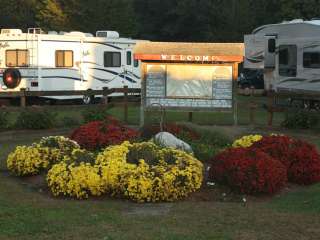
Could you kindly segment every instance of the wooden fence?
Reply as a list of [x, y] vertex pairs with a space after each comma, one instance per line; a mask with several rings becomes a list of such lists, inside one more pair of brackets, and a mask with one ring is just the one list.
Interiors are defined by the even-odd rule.
[[[0, 98], [20, 98], [20, 106], [23, 108], [28, 108], [26, 103], [27, 97], [38, 97], [61, 96], [102, 96], [101, 104], [105, 107], [116, 105], [121, 105], [123, 109], [124, 122], [128, 122], [128, 104], [133, 102], [129, 96], [141, 94], [141, 88], [128, 88], [128, 86], [124, 86], [123, 88], [108, 88], [106, 87], [101, 90], [97, 90], [55, 91], [28, 91], [25, 89], [15, 92], [0, 92]], [[283, 98], [307, 99], [318, 100], [320, 101], [320, 94], [294, 94], [290, 92], [286, 92], [276, 93], [272, 91], [267, 92], [267, 103], [263, 106], [256, 102], [254, 96], [262, 94], [256, 92], [255, 89], [251, 89], [248, 97], [249, 101], [245, 103], [236, 102], [236, 108], [244, 107], [249, 110], [249, 124], [253, 126], [256, 125], [256, 114], [259, 109], [263, 108], [268, 114], [268, 118], [266, 121], [266, 125], [270, 127], [273, 125], [274, 113], [287, 111], [290, 108], [287, 106], [282, 106], [277, 104], [278, 99]], [[122, 98], [114, 103], [108, 102], [108, 98], [115, 93], [123, 93]], [[193, 112], [188, 112], [188, 121], [193, 122]], [[15, 109], [6, 108], [6, 111], [20, 111], [15, 108]], [[134, 102], [140, 105], [140, 100], [139, 102], [136, 97]], [[64, 107], [70, 107], [74, 108], [79, 106], [70, 106], [68, 105]], [[49, 108], [52, 106], [45, 106]]]
[[[109, 104], [108, 99], [112, 94], [117, 93], [122, 93], [122, 99], [120, 103], [123, 107], [124, 117], [124, 121], [127, 122], [128, 120], [128, 103], [131, 102], [129, 98], [130, 95], [137, 95], [141, 93], [141, 88], [128, 88], [128, 86], [124, 86], [123, 88], [110, 88], [106, 87], [101, 90], [84, 90], [50, 91], [27, 91], [26, 89], [22, 89], [16, 92], [0, 92], [0, 98], [20, 98], [20, 104], [21, 108], [27, 108], [27, 97], [39, 97], [62, 96], [102, 96], [101, 104], [108, 106]], [[6, 108], [6, 111], [11, 110], [8, 108]]]

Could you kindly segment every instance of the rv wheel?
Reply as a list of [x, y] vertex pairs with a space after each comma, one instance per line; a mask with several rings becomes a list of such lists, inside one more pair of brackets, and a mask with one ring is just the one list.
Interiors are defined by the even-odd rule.
[[21, 75], [19, 69], [9, 68], [5, 70], [3, 74], [3, 82], [9, 89], [13, 89], [17, 87], [18, 87], [21, 81]]
[[92, 104], [94, 101], [94, 96], [85, 95], [85, 97], [84, 95], [82, 100], [84, 105], [85, 103], [85, 105]]

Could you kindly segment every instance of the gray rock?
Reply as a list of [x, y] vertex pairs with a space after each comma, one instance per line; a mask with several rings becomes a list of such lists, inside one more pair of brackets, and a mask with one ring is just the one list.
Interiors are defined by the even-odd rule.
[[181, 150], [189, 153], [193, 153], [193, 151], [190, 145], [183, 141], [178, 138], [172, 134], [168, 132], [160, 132], [154, 137], [154, 141], [162, 146], [167, 147], [169, 147]]

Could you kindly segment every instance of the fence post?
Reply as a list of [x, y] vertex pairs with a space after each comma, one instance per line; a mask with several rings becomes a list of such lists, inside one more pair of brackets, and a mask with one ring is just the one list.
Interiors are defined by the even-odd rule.
[[127, 123], [128, 123], [128, 86], [124, 86], [123, 90], [124, 94], [124, 122]]
[[268, 126], [271, 127], [272, 127], [273, 123], [273, 112], [274, 114], [273, 110], [274, 100], [274, 95], [271, 89], [267, 94], [268, 98], [268, 103], [267, 108], [269, 115], [268, 122]]
[[252, 127], [255, 123], [255, 116], [254, 116], [255, 114], [254, 109], [255, 111], [255, 107], [253, 99], [254, 93], [254, 88], [253, 85], [250, 89], [250, 104], [249, 102], [250, 109], [249, 107], [250, 113], [250, 124]]
[[193, 121], [193, 114], [194, 113], [190, 112], [188, 114], [188, 121], [191, 122]]
[[107, 87], [103, 87], [103, 95], [102, 104], [107, 105], [108, 104], [108, 100], [109, 88]]
[[20, 106], [24, 108], [25, 106], [26, 108], [26, 89], [25, 88], [21, 88], [20, 91], [21, 94], [20, 99]]

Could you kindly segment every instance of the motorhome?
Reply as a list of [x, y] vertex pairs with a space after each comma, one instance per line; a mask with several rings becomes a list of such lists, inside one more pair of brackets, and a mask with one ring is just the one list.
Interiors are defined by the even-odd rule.
[[[2, 29], [0, 36], [0, 92], [6, 92], [19, 91], [22, 87], [29, 91], [81, 90], [99, 90], [104, 87], [115, 88], [120, 88], [126, 85], [130, 88], [140, 88], [140, 73], [139, 62], [133, 59], [133, 49], [137, 41], [129, 38], [120, 38], [118, 32], [110, 31], [97, 31], [95, 36], [89, 33], [75, 32], [59, 32], [51, 31], [44, 33], [40, 28], [30, 28], [27, 32], [23, 33], [21, 29]], [[83, 97], [84, 103], [89, 103], [93, 100], [94, 96], [64, 96], [62, 97], [52, 97], [58, 99], [67, 99]]]
[[245, 46], [245, 53], [244, 68], [255, 69], [262, 69], [264, 72], [265, 90], [272, 89], [276, 91], [282, 91], [307, 94], [310, 93], [320, 93], [320, 20], [316, 19], [309, 21], [305, 21], [299, 19], [291, 21], [262, 26], [256, 29], [250, 34], [244, 36]]

